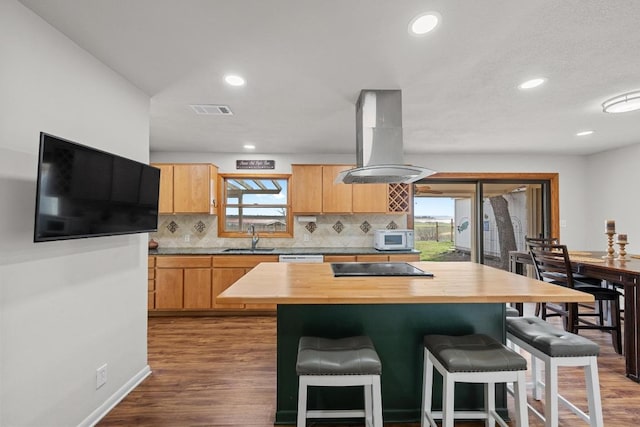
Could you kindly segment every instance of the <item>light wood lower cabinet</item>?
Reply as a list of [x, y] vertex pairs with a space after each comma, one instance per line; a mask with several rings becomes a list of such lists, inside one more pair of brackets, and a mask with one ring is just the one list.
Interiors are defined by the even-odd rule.
[[156, 276], [156, 294], [155, 309], [183, 309], [184, 281], [184, 270], [180, 268], [174, 268], [170, 269], [166, 268], [158, 268]]
[[188, 309], [208, 309], [212, 308], [212, 273], [210, 268], [199, 268], [195, 269], [184, 269], [184, 300], [183, 308]]
[[155, 309], [155, 256], [149, 256], [148, 259], [148, 310], [152, 310]]
[[211, 256], [157, 256], [156, 260], [155, 285], [155, 310], [196, 310], [211, 309], [212, 289]]
[[221, 293], [243, 276], [249, 270], [243, 267], [213, 267], [213, 291], [212, 306], [216, 309], [243, 309], [245, 304], [225, 304], [215, 302], [215, 297]]
[[387, 261], [394, 262], [406, 262], [419, 261], [420, 254], [408, 254], [395, 254], [383, 255], [379, 254], [369, 255], [357, 255], [357, 262], [383, 262]]
[[389, 261], [396, 262], [415, 262], [420, 261], [420, 254], [415, 253], [417, 254], [401, 254], [389, 255]]
[[389, 261], [394, 262], [406, 262], [419, 261], [419, 254], [392, 254], [388, 255], [384, 254], [366, 254], [361, 255], [324, 255], [324, 262], [385, 262]]
[[[230, 255], [226, 256], [212, 256], [213, 276], [213, 307], [216, 309], [243, 309], [247, 311], [253, 310], [268, 311], [276, 311], [276, 304], [221, 304], [215, 302], [215, 297], [221, 293], [257, 265], [262, 262], [278, 262], [278, 255]], [[269, 286], [266, 282], [264, 286]]]
[[389, 256], [387, 255], [357, 255], [356, 260], [358, 262], [385, 262], [389, 261]]
[[355, 262], [356, 260], [356, 256], [354, 255], [325, 255], [324, 258], [324, 262]]
[[[156, 311], [276, 311], [276, 304], [224, 304], [216, 302], [216, 297], [261, 262], [278, 262], [278, 255], [256, 255], [190, 256], [149, 256], [148, 261], [148, 310]], [[390, 255], [372, 254], [370, 255], [325, 255], [324, 262], [354, 262], [419, 261], [419, 254], [394, 254]]]

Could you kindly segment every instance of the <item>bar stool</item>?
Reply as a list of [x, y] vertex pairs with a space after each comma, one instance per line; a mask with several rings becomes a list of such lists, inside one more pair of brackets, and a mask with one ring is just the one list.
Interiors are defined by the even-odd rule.
[[[367, 426], [372, 427], [383, 427], [381, 387], [380, 381], [381, 369], [381, 362], [373, 344], [368, 336], [356, 336], [339, 339], [331, 339], [315, 337], [301, 337], [299, 341], [296, 368], [299, 379], [297, 427], [306, 427], [306, 418], [364, 418]], [[333, 387], [352, 386], [364, 386], [364, 409], [334, 410], [307, 410], [307, 390], [308, 386], [329, 386]]]
[[[545, 389], [544, 416], [528, 404], [529, 409], [539, 418], [545, 421], [545, 427], [558, 427], [558, 401], [562, 402], [573, 412], [585, 421], [592, 427], [603, 427], [603, 420], [597, 363], [597, 357], [599, 353], [599, 346], [586, 338], [560, 329], [536, 317], [522, 317], [520, 318], [507, 318], [507, 339], [531, 354], [532, 370], [532, 379], [534, 388], [533, 395], [536, 400], [541, 400], [541, 387]], [[584, 367], [585, 375], [589, 413], [587, 414], [571, 402], [558, 393], [558, 369], [562, 366]], [[544, 363], [545, 369], [545, 379], [542, 383], [541, 367], [538, 359]]]
[[[485, 419], [488, 426], [494, 426], [497, 421], [502, 427], [507, 427], [506, 423], [495, 410], [495, 384], [513, 382], [515, 386], [515, 394], [516, 426], [521, 427], [528, 427], [526, 400], [526, 385], [525, 372], [527, 368], [525, 359], [489, 336], [478, 334], [462, 336], [430, 335], [424, 336], [424, 354], [423, 393], [421, 415], [421, 426], [437, 427], [434, 418], [442, 418], [442, 427], [453, 427], [455, 418], [476, 419]], [[484, 411], [454, 411], [454, 387], [456, 382], [477, 383], [484, 383]], [[433, 372], [434, 366], [443, 377], [442, 412], [432, 411], [432, 400]]]

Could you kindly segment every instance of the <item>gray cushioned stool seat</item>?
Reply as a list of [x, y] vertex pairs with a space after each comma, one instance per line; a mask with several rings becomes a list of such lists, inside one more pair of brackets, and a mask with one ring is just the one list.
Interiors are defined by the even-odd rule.
[[599, 352], [599, 346], [588, 339], [572, 333], [568, 332], [556, 327], [537, 317], [506, 318], [507, 332], [523, 341], [544, 353], [552, 357], [567, 357], [598, 356]]
[[299, 341], [296, 369], [298, 375], [380, 375], [382, 367], [380, 359], [370, 338], [366, 336], [357, 336], [339, 339], [331, 339], [315, 337], [301, 337]]
[[527, 369], [526, 360], [521, 356], [487, 335], [479, 334], [462, 336], [430, 335], [424, 336], [424, 345], [444, 367], [448, 372], [480, 372], [517, 371]]

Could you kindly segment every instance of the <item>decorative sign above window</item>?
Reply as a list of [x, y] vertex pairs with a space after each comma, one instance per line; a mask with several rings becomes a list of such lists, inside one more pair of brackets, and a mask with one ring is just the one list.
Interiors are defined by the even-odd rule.
[[275, 160], [236, 160], [236, 169], [275, 169]]

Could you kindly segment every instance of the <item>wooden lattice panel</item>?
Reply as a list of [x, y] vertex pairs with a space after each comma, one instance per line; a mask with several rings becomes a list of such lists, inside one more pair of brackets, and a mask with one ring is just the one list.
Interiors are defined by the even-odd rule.
[[409, 212], [411, 204], [410, 184], [389, 184], [388, 189], [388, 212]]

